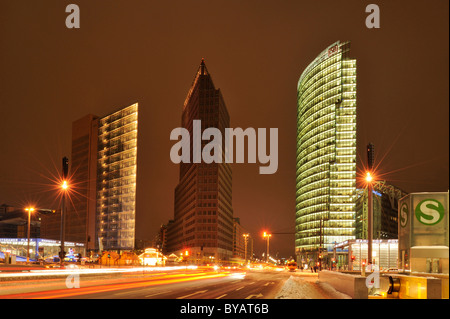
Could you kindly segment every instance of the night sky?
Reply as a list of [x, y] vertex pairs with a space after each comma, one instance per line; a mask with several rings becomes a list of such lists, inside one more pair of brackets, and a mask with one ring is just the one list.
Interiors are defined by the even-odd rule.
[[[139, 102], [137, 210], [146, 214], [148, 222], [137, 225], [137, 237], [152, 239], [161, 224], [173, 218], [174, 190], [178, 181], [179, 167], [170, 161], [170, 149], [175, 142], [169, 139], [171, 130], [181, 125], [182, 106], [200, 62], [203, 57], [216, 87], [221, 89], [231, 118], [231, 127], [278, 128], [279, 166], [275, 175], [259, 175], [258, 164], [233, 164], [233, 213], [255, 238], [255, 253], [261, 253], [265, 248], [260, 232], [293, 232], [295, 215], [296, 94], [297, 81], [304, 69], [327, 46], [337, 41], [351, 41], [351, 57], [357, 59], [357, 113], [358, 173], [362, 172], [366, 159], [366, 146], [370, 141], [375, 144], [377, 170], [386, 181], [408, 192], [447, 191], [449, 186], [449, 2], [445, 0], [421, 1], [260, 1], [209, 0], [157, 1], [126, 1], [70, 0], [0, 1], [0, 202], [21, 207], [31, 204], [43, 208], [59, 208], [52, 180], [61, 171], [61, 157], [71, 155], [71, 123], [89, 113], [103, 116], [135, 102]], [[272, 254], [288, 257], [294, 252], [294, 235], [273, 235], [270, 244]], [[72, 2], [80, 6], [80, 29], [66, 29], [66, 6]], [[378, 4], [380, 9], [380, 29], [366, 29], [366, 6], [371, 3]]]

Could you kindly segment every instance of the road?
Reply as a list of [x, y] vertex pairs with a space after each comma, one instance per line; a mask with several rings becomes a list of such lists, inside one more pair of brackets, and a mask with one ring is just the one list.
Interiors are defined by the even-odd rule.
[[[90, 277], [86, 276], [67, 275], [56, 278], [51, 278], [28, 280], [12, 280], [0, 282], [0, 298], [7, 299], [153, 299], [243, 299], [274, 299], [292, 274], [286, 271], [264, 270], [222, 270], [216, 271], [212, 269], [179, 269], [169, 271], [145, 272], [133, 272], [121, 274], [103, 274]], [[305, 281], [301, 280], [301, 284], [311, 286], [317, 278], [309, 276]]]

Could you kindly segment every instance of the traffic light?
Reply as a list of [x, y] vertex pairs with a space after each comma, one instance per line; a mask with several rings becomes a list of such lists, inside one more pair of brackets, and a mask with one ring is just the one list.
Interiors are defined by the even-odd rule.
[[367, 146], [367, 155], [368, 165], [368, 169], [370, 172], [373, 168], [374, 160], [375, 153], [374, 155], [374, 145], [373, 143], [369, 143]]
[[353, 261], [355, 261], [355, 256], [353, 254], [351, 257], [352, 262]]
[[185, 252], [185, 256], [189, 256], [189, 251], [187, 249]]

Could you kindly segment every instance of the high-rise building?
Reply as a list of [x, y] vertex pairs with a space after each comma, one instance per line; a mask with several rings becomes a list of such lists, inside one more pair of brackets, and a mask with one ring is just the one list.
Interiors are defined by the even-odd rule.
[[[96, 244], [95, 239], [96, 229], [95, 225], [96, 217], [96, 190], [98, 134], [98, 117], [94, 115], [90, 114], [72, 123], [72, 151], [70, 164], [71, 166], [71, 186], [74, 190], [71, 197], [71, 201], [66, 210], [66, 225], [65, 238], [70, 241], [80, 242], [85, 243], [85, 247], [89, 250], [95, 249]], [[56, 239], [60, 239], [59, 232], [60, 224], [58, 230]]]
[[[132, 250], [135, 246], [135, 216], [137, 157], [138, 104], [135, 103], [102, 118], [90, 114], [72, 123], [72, 154], [70, 164], [70, 195], [66, 202], [65, 233], [65, 240], [70, 241], [84, 243], [87, 250]], [[60, 225], [61, 213], [56, 213], [43, 219], [43, 230], [47, 238], [60, 240]]]
[[296, 213], [295, 246], [297, 256], [302, 260], [317, 259], [319, 253], [323, 255], [332, 249], [333, 244], [355, 238], [356, 160], [356, 60], [349, 57], [351, 43], [338, 41], [325, 49], [308, 66], [302, 74], [298, 82], [297, 101], [296, 189]]
[[[232, 177], [231, 166], [223, 160], [222, 163], [212, 163], [208, 164], [202, 161], [198, 163], [193, 163], [193, 152], [190, 151], [190, 163], [180, 163], [180, 169], [179, 182], [175, 190], [174, 221], [167, 230], [167, 252], [179, 254], [188, 250], [192, 260], [226, 260], [232, 257], [233, 245]], [[218, 128], [225, 137], [225, 128], [229, 127], [230, 118], [220, 90], [215, 88], [211, 76], [202, 60], [187, 96], [183, 108], [181, 126], [189, 131], [191, 137], [193, 134], [193, 120], [201, 120], [201, 131], [209, 127]], [[201, 148], [205, 145], [209, 141], [202, 141]], [[193, 137], [189, 149], [193, 149]], [[222, 143], [222, 150], [226, 149]]]
[[[373, 220], [372, 228], [373, 226], [373, 239], [398, 239], [398, 202], [400, 199], [408, 194], [402, 190], [392, 185], [387, 184], [384, 180], [374, 183], [372, 200], [373, 204], [372, 216]], [[368, 198], [367, 193], [369, 189], [357, 189], [355, 235], [356, 239], [368, 239]]]
[[99, 249], [112, 250], [133, 250], [135, 243], [135, 227], [136, 213], [135, 209], [136, 193], [138, 114], [138, 104], [135, 103], [109, 115], [99, 119], [98, 134], [97, 191], [97, 236], [99, 243]]

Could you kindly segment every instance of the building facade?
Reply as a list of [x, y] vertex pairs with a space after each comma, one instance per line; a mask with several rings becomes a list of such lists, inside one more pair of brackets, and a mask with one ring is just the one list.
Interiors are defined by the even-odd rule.
[[[396, 187], [388, 184], [384, 181], [374, 183], [374, 186], [372, 199], [373, 205], [373, 239], [398, 239], [398, 201], [403, 197], [407, 195], [407, 193]], [[368, 198], [367, 189], [357, 189], [356, 213], [355, 224], [355, 235], [356, 239], [368, 239], [368, 235], [367, 231], [368, 227]]]
[[356, 60], [349, 57], [351, 43], [338, 41], [321, 52], [313, 62], [309, 64], [298, 81], [297, 94], [296, 196], [296, 211], [295, 246], [297, 257], [301, 259], [317, 259], [319, 254], [323, 255], [332, 250], [334, 244], [355, 238], [356, 158]]
[[[135, 214], [137, 159], [137, 144], [138, 104], [135, 103], [106, 116], [87, 115], [72, 123], [72, 154], [70, 164], [69, 198], [66, 202], [65, 231], [65, 240], [84, 244], [88, 252], [92, 250], [99, 251], [108, 250], [115, 251], [135, 249]], [[42, 226], [42, 234], [44, 238], [60, 240], [61, 216], [59, 209], [55, 214], [43, 217]]]
[[233, 242], [233, 258], [239, 262], [243, 262], [246, 260], [250, 260], [253, 253], [252, 248], [253, 246], [251, 242], [252, 240], [248, 231], [242, 226], [240, 222], [240, 218], [233, 218], [234, 223]]
[[97, 177], [97, 224], [96, 228], [98, 241], [98, 249], [103, 250], [133, 250], [135, 245], [136, 191], [137, 157], [138, 115], [138, 104], [135, 103], [109, 115], [99, 119], [98, 132]]
[[96, 190], [98, 135], [98, 122], [99, 118], [94, 115], [90, 114], [72, 123], [72, 137], [71, 172], [71, 178], [70, 182], [73, 186], [75, 191], [71, 193], [72, 200], [70, 205], [67, 205], [65, 239], [72, 241], [85, 243], [87, 250], [95, 249], [96, 244], [95, 239], [96, 229], [95, 225], [96, 219]]
[[[232, 197], [232, 177], [231, 166], [223, 160], [222, 163], [206, 163], [202, 160], [198, 163], [193, 163], [193, 151], [190, 155], [190, 163], [180, 163], [180, 169], [179, 182], [175, 190], [174, 220], [167, 230], [167, 252], [178, 254], [189, 250], [191, 259], [200, 260], [227, 260], [232, 257], [233, 249], [233, 220]], [[193, 136], [193, 120], [201, 120], [201, 131], [209, 127], [214, 127], [220, 130], [224, 137], [225, 128], [229, 127], [230, 118], [222, 95], [220, 90], [215, 88], [211, 76], [202, 60], [183, 106], [181, 126], [189, 131], [190, 136]], [[202, 141], [201, 149], [209, 141]], [[193, 138], [189, 147], [193, 150]], [[226, 149], [222, 143], [222, 150]]]

